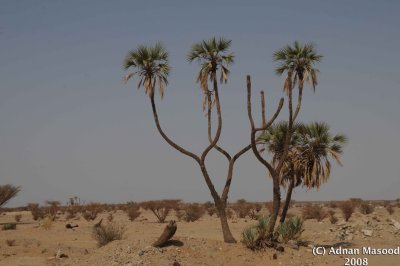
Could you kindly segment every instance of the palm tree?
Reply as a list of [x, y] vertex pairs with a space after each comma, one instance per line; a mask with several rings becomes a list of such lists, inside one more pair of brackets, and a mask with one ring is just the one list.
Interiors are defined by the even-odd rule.
[[168, 81], [167, 78], [170, 71], [170, 67], [168, 63], [168, 52], [164, 48], [161, 43], [157, 43], [154, 47], [147, 47], [143, 45], [140, 46], [135, 50], [129, 52], [124, 61], [124, 66], [125, 70], [132, 68], [136, 71], [128, 73], [125, 77], [125, 81], [127, 81], [131, 78], [136, 75], [140, 77], [138, 85], [138, 89], [144, 87], [146, 95], [148, 92], [150, 97], [154, 96], [154, 90], [156, 87], [157, 82], [159, 86], [159, 92], [162, 98], [163, 97], [165, 85], [168, 85]]
[[[153, 116], [158, 130], [162, 137], [173, 147], [182, 153], [194, 159], [199, 165], [204, 178], [213, 198], [220, 217], [224, 241], [231, 243], [236, 242], [229, 228], [227, 220], [226, 211], [227, 199], [233, 173], [233, 167], [236, 160], [251, 148], [250, 144], [233, 156], [229, 155], [226, 151], [216, 145], [221, 133], [222, 122], [218, 91], [218, 87], [216, 75], [219, 68], [221, 72], [221, 82], [226, 82], [229, 71], [226, 66], [233, 63], [233, 54], [226, 53], [232, 42], [222, 38], [218, 40], [213, 39], [193, 45], [191, 51], [187, 57], [190, 62], [195, 60], [199, 61], [202, 67], [197, 79], [200, 84], [205, 96], [204, 98], [208, 105], [208, 124], [209, 144], [199, 156], [185, 149], [174, 142], [165, 134], [160, 125], [154, 98], [154, 90], [158, 84], [161, 97], [163, 94], [165, 85], [168, 84], [168, 76], [170, 68], [168, 64], [168, 54], [160, 43], [152, 47], [140, 46], [135, 50], [129, 52], [124, 61], [124, 68], [134, 70], [125, 76], [126, 81], [135, 76], [139, 77], [138, 88], [144, 87], [146, 93], [148, 93], [151, 101]], [[229, 168], [226, 182], [221, 197], [217, 192], [208, 173], [205, 163], [206, 156], [214, 147], [222, 152], [229, 160]], [[218, 120], [218, 125], [216, 135], [213, 140], [211, 136], [211, 95], [214, 94], [214, 101], [216, 105]], [[213, 89], [209, 91], [208, 86], [209, 79], [213, 84]]]
[[146, 94], [148, 93], [150, 98], [153, 114], [157, 129], [161, 135], [169, 144], [182, 153], [195, 159], [198, 160], [198, 156], [188, 151], [171, 140], [163, 131], [160, 125], [156, 108], [154, 97], [154, 91], [158, 84], [160, 96], [163, 97], [165, 85], [168, 85], [168, 77], [170, 70], [168, 59], [168, 53], [161, 43], [157, 43], [153, 46], [147, 46], [141, 45], [135, 50], [129, 51], [124, 60], [123, 65], [125, 70], [133, 69], [133, 72], [129, 72], [125, 77], [126, 82], [131, 78], [135, 76], [139, 76], [139, 80], [137, 88], [139, 89], [143, 87]]
[[[331, 159], [342, 165], [340, 157], [343, 151], [343, 146], [347, 141], [346, 136], [342, 134], [332, 135], [329, 131], [329, 126], [323, 122], [314, 122], [306, 125], [298, 123], [293, 126], [293, 132], [289, 148], [289, 152], [281, 171], [280, 176], [281, 185], [288, 186], [284, 209], [283, 207], [280, 223], [284, 222], [291, 199], [293, 189], [301, 184], [308, 188], [318, 188], [329, 179], [331, 170]], [[287, 122], [280, 122], [270, 128], [258, 137], [265, 141], [266, 148], [272, 155], [272, 159], [273, 165], [279, 159], [283, 151], [282, 149], [287, 129]]]
[[302, 98], [302, 94], [304, 82], [308, 81], [312, 87], [314, 92], [318, 83], [317, 79], [317, 75], [319, 71], [315, 66], [315, 64], [320, 62], [323, 56], [317, 53], [313, 44], [309, 43], [303, 45], [296, 40], [292, 46], [288, 45], [281, 49], [280, 49], [273, 54], [273, 60], [280, 63], [275, 70], [276, 74], [281, 75], [287, 71], [287, 77], [284, 84], [284, 91], [288, 93], [289, 89], [293, 89], [298, 84], [298, 104], [293, 117], [293, 120], [295, 120], [300, 110]]
[[[197, 77], [197, 81], [200, 85], [203, 92], [203, 110], [204, 110], [207, 102], [209, 102], [210, 95], [214, 94], [214, 101], [218, 99], [217, 70], [220, 70], [220, 82], [227, 82], [230, 71], [227, 67], [234, 62], [234, 57], [233, 53], [227, 53], [227, 52], [231, 45], [231, 40], [229, 40], [222, 38], [217, 39], [214, 37], [211, 39], [199, 42], [194, 44], [187, 56], [187, 60], [190, 62], [197, 61], [200, 63], [201, 67]], [[208, 82], [209, 81], [213, 83], [213, 89], [209, 91]]]

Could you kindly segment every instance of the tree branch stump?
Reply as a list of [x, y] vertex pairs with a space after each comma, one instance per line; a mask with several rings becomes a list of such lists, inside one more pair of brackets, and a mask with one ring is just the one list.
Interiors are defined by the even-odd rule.
[[175, 221], [170, 221], [166, 227], [165, 228], [163, 232], [156, 242], [153, 243], [152, 246], [157, 247], [161, 247], [165, 245], [167, 241], [173, 237], [177, 229], [177, 226]]

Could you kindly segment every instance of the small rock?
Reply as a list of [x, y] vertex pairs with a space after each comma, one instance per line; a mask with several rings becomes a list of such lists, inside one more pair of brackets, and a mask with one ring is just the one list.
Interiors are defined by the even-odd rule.
[[370, 236], [370, 238], [373, 234], [373, 231], [372, 230], [364, 229], [362, 230], [361, 230], [364, 235], [366, 236]]
[[273, 260], [276, 260], [277, 258], [277, 254], [275, 252], [272, 257]]
[[57, 252], [55, 257], [57, 258], [55, 259], [68, 258], [68, 255], [64, 254], [60, 248]]
[[400, 230], [400, 223], [397, 221], [393, 219], [390, 219], [393, 225], [396, 229], [396, 230]]

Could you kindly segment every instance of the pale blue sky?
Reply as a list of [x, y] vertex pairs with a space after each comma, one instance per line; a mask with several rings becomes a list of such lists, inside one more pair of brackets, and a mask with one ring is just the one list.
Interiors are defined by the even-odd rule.
[[[127, 52], [141, 44], [152, 44], [160, 39], [170, 52], [170, 62], [173, 68], [164, 100], [158, 103], [161, 123], [169, 136], [189, 149], [199, 152], [206, 144], [206, 121], [201, 109], [201, 93], [195, 81], [198, 65], [186, 63], [185, 57], [192, 43], [215, 36], [223, 36], [233, 40], [232, 50], [236, 56], [228, 84], [221, 86], [224, 125], [221, 143], [232, 153], [248, 143], [249, 125], [245, 108], [245, 74], [252, 74], [254, 95], [261, 88], [266, 91], [268, 110], [270, 114], [282, 93], [283, 78], [276, 76], [273, 71], [272, 52], [296, 40], [303, 42], [313, 41], [324, 58], [319, 67], [321, 73], [316, 93], [306, 90], [300, 119], [304, 121], [324, 120], [330, 124], [334, 133], [346, 133], [350, 140], [343, 157], [344, 167], [334, 166], [330, 181], [318, 191], [296, 190], [293, 198], [299, 200], [325, 200], [358, 197], [369, 199], [392, 199], [400, 197], [400, 163], [399, 159], [400, 107], [399, 47], [400, 3], [396, 1], [303, 1], [299, 4], [295, 1], [112, 1], [0, 1], [0, 182], [23, 186], [21, 193], [8, 206], [51, 200], [67, 201], [68, 197], [77, 196], [85, 201], [122, 202], [130, 200], [137, 201], [160, 198], [181, 198], [187, 201], [207, 201], [211, 198], [197, 165], [168, 146], [156, 131], [148, 99], [143, 92], [136, 90], [136, 80], [124, 85], [122, 61]], [[236, 165], [230, 200], [243, 199], [263, 201], [272, 200], [271, 181], [252, 153], [247, 153]], [[214, 153], [208, 163], [219, 191], [226, 174], [225, 160]], [[287, 118], [284, 112], [279, 118]]]

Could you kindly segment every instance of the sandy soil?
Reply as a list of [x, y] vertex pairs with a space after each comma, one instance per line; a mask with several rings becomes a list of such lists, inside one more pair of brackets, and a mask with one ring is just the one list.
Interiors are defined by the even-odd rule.
[[[341, 265], [345, 265], [346, 258], [353, 259], [348, 265], [400, 265], [400, 255], [363, 255], [361, 250], [361, 255], [336, 255], [314, 256], [311, 249], [315, 246], [324, 246], [328, 253], [330, 246], [355, 249], [364, 247], [381, 248], [394, 248], [400, 245], [400, 228], [396, 228], [396, 221], [400, 221], [400, 209], [395, 207], [395, 214], [389, 215], [383, 207], [376, 207], [373, 214], [365, 215], [355, 212], [349, 222], [344, 222], [338, 209], [336, 209], [339, 222], [333, 226], [327, 218], [321, 222], [314, 220], [306, 220], [302, 239], [309, 242], [309, 246], [302, 246], [297, 250], [290, 245], [285, 245], [285, 251], [281, 253], [274, 250], [255, 252], [248, 250], [242, 243], [232, 244], [225, 244], [222, 240], [222, 235], [218, 218], [205, 215], [198, 221], [190, 223], [184, 222], [178, 222], [178, 229], [173, 239], [177, 240], [175, 244], [164, 248], [151, 248], [151, 243], [155, 241], [162, 232], [165, 224], [156, 223], [156, 219], [151, 212], [143, 211], [140, 217], [135, 221], [129, 221], [127, 215], [121, 211], [114, 212], [114, 222], [127, 226], [127, 230], [123, 240], [115, 241], [99, 248], [91, 234], [93, 225], [101, 218], [106, 219], [108, 213], [102, 213], [94, 222], [88, 222], [83, 219], [67, 221], [61, 215], [48, 231], [43, 229], [38, 222], [32, 220], [30, 212], [20, 212], [22, 218], [16, 230], [0, 231], [0, 265], [156, 265], [183, 265]], [[249, 219], [235, 219], [230, 220], [231, 229], [236, 239], [240, 240], [243, 229], [256, 222]], [[14, 222], [15, 211], [0, 215], [0, 223]], [[64, 228], [66, 223], [75, 223], [80, 226], [73, 230]], [[66, 258], [54, 258], [58, 251], [69, 256]], [[358, 262], [353, 258], [367, 258], [367, 264]], [[299, 213], [299, 208], [294, 208], [289, 211], [294, 214]], [[15, 241], [10, 246], [7, 240]], [[176, 219], [172, 214], [168, 219]], [[277, 254], [277, 260], [272, 257]], [[365, 235], [372, 232], [372, 236]], [[362, 231], [366, 229], [371, 231]]]

